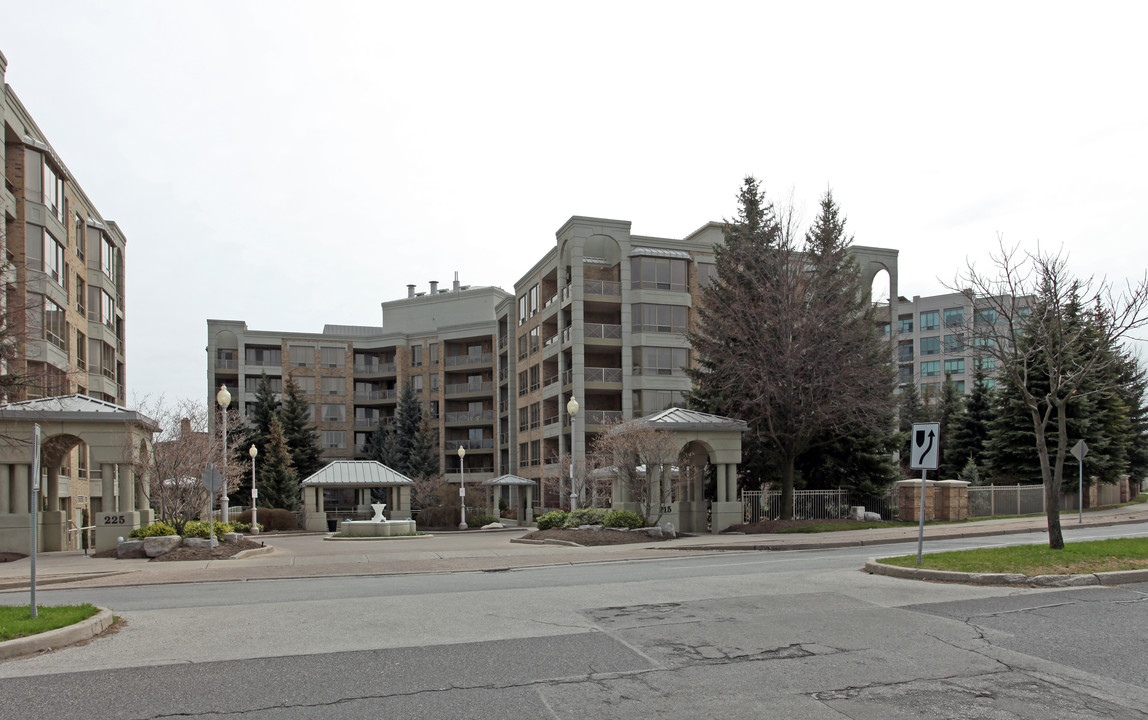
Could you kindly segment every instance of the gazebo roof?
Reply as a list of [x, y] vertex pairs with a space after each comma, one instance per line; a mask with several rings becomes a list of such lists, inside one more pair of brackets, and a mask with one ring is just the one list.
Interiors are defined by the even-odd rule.
[[15, 420], [31, 422], [41, 421], [90, 422], [119, 422], [137, 423], [153, 431], [160, 431], [155, 421], [141, 413], [104, 401], [78, 394], [67, 395], [43, 398], [0, 405], [0, 420]]
[[486, 480], [480, 484], [490, 486], [532, 486], [537, 485], [537, 481], [517, 476], [510, 474], [506, 474], [499, 477]]
[[636, 422], [659, 429], [691, 431], [702, 430], [734, 430], [744, 432], [748, 424], [744, 421], [682, 408], [669, 408], [659, 412], [639, 418]]
[[303, 487], [376, 487], [414, 485], [411, 479], [376, 461], [358, 460], [336, 460], [325, 466], [302, 482]]

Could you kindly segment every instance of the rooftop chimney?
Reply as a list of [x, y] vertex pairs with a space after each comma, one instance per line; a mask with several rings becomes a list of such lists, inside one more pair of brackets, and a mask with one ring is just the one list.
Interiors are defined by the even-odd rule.
[[408, 294], [408, 298], [412, 298], [415, 297], [415, 284], [407, 284]]
[[460, 284], [458, 275], [458, 271], [455, 271], [454, 275], [453, 286], [453, 292], [460, 292]]
[[438, 281], [429, 281], [430, 290], [429, 291], [432, 296], [438, 293]]

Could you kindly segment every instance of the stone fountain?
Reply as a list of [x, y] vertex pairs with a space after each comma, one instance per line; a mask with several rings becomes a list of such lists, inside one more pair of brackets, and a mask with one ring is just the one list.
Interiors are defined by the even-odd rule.
[[388, 520], [384, 515], [386, 503], [374, 503], [370, 505], [374, 511], [373, 517], [369, 520], [344, 520], [341, 524], [341, 533], [346, 536], [355, 537], [387, 537], [397, 535], [408, 535], [415, 532], [415, 520]]

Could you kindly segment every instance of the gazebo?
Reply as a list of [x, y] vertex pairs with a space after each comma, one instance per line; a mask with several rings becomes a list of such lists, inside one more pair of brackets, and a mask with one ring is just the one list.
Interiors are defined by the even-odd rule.
[[[86, 494], [91, 523], [96, 527], [96, 551], [115, 548], [118, 536], [127, 536], [133, 529], [152, 523], [154, 515], [149, 504], [149, 477], [137, 475], [137, 468], [145, 467], [152, 451], [152, 435], [160, 429], [154, 421], [137, 412], [83, 395], [67, 395], [0, 405], [0, 550], [24, 553], [31, 551], [33, 428], [38, 424], [41, 429], [41, 474], [44, 479], [35, 498], [38, 511], [37, 550], [52, 551], [67, 549], [69, 522], [79, 527], [78, 517]], [[86, 479], [73, 467], [72, 476], [61, 480], [61, 470], [77, 446], [85, 453]]]
[[376, 461], [358, 460], [336, 460], [325, 466], [302, 482], [304, 512], [303, 523], [305, 530], [324, 531], [329, 530], [327, 502], [324, 496], [328, 490], [337, 491], [329, 494], [345, 496], [340, 498], [332, 498], [334, 504], [330, 512], [336, 515], [335, 520], [371, 516], [372, 490], [380, 489], [380, 502], [385, 502], [387, 506], [384, 514], [389, 519], [407, 519], [410, 515], [410, 493], [414, 483], [411, 479]]
[[[716, 497], [711, 505], [707, 503], [704, 492], [704, 473], [688, 473], [689, 480], [678, 486], [661, 518], [683, 532], [705, 532], [709, 510], [709, 531], [716, 534], [743, 520], [742, 504], [737, 500], [737, 464], [741, 462], [741, 435], [748, 427], [744, 421], [681, 408], [671, 408], [635, 420], [639, 424], [672, 433], [689, 465], [703, 467], [708, 464], [715, 468], [716, 484]], [[615, 477], [612, 492], [612, 507], [642, 512], [625, 483]], [[661, 496], [660, 487], [663, 477], [669, 482], [671, 470], [669, 462], [645, 469], [650, 474], [651, 496]]]
[[[510, 498], [515, 509], [515, 520], [520, 524], [528, 524], [533, 522], [533, 497], [534, 489], [537, 485], [536, 481], [509, 474], [481, 482], [488, 488], [488, 511], [492, 516], [501, 518], [499, 507], [502, 487], [509, 487]], [[525, 487], [525, 496], [521, 491]]]

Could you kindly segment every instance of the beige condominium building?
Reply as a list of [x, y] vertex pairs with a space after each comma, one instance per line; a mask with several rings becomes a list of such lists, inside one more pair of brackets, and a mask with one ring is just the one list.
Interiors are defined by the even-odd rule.
[[[537, 480], [563, 474], [570, 454], [581, 464], [597, 433], [618, 420], [645, 416], [680, 404], [691, 383], [683, 368], [694, 365], [686, 332], [694, 320], [698, 291], [715, 273], [713, 247], [722, 241], [722, 225], [710, 222], [681, 239], [632, 235], [630, 221], [572, 217], [557, 231], [555, 244], [515, 283], [513, 295], [494, 287], [436, 286], [418, 293], [409, 285], [406, 298], [382, 304], [382, 327], [328, 327], [316, 334], [252, 331], [241, 321], [208, 320], [208, 397], [211, 404], [221, 383], [240, 390], [239, 401], [245, 410], [264, 370], [278, 388], [287, 373], [299, 380], [313, 411], [327, 459], [363, 457], [369, 431], [394, 414], [398, 392], [409, 380], [432, 420], [439, 437], [440, 458], [448, 481], [458, 482], [463, 461], [467, 483], [510, 474]], [[891, 297], [896, 297], [896, 250], [854, 247], [868, 288], [877, 271], [888, 272]], [[537, 501], [547, 506], [559, 505], [552, 483], [550, 495]], [[571, 396], [578, 400], [579, 411], [571, 418], [566, 408]], [[457, 456], [458, 447], [467, 448], [464, 461]]]
[[[4, 77], [8, 61], [0, 54], [0, 83], [4, 83], [0, 114], [4, 135], [0, 164], [4, 172], [0, 242], [4, 251], [3, 280], [6, 292], [0, 295], [7, 339], [15, 351], [3, 364], [2, 401], [9, 402], [76, 393], [121, 406], [125, 404], [125, 237], [118, 225], [102, 216]], [[89, 507], [87, 452], [81, 445], [61, 469], [60, 484], [61, 506], [69, 512], [69, 519], [78, 521], [80, 510]], [[93, 483], [92, 510], [100, 510], [99, 483]]]

